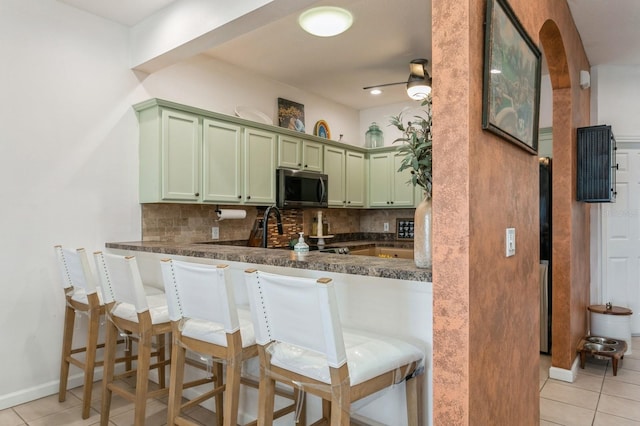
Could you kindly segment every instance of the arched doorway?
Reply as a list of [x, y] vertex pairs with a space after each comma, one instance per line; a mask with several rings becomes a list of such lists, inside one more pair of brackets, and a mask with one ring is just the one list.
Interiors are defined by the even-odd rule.
[[[553, 154], [554, 164], [552, 186], [552, 220], [553, 224], [552, 235], [553, 246], [551, 252], [552, 300], [552, 334], [551, 341], [552, 367], [567, 370], [571, 370], [579, 337], [584, 333], [586, 316], [584, 308], [588, 301], [588, 279], [589, 271], [580, 271], [577, 264], [575, 250], [579, 240], [584, 238], [584, 230], [575, 229], [575, 215], [577, 214], [588, 223], [588, 210], [574, 205], [575, 172], [574, 168], [575, 146], [575, 135], [572, 112], [572, 96], [571, 77], [565, 48], [560, 31], [555, 22], [547, 19], [540, 31], [540, 40], [547, 63], [552, 90]], [[583, 275], [587, 276], [586, 283], [578, 283], [576, 278]]]

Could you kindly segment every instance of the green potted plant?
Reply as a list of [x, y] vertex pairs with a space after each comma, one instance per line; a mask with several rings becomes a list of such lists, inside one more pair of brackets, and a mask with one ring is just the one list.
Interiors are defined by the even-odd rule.
[[432, 99], [430, 94], [422, 103], [424, 115], [414, 115], [405, 127], [403, 112], [390, 118], [390, 125], [394, 126], [404, 134], [393, 142], [402, 142], [402, 146], [397, 151], [404, 156], [398, 172], [402, 172], [409, 169], [412, 177], [408, 183], [422, 187], [424, 194], [424, 198], [417, 206], [414, 218], [414, 259], [417, 267], [428, 268], [432, 267], [431, 252], [431, 221], [432, 211], [431, 207], [432, 187]]

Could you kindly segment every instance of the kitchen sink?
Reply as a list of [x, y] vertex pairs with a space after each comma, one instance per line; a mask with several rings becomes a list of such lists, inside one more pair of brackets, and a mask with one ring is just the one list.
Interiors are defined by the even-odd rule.
[[349, 254], [353, 255], [370, 256], [384, 258], [396, 258], [413, 259], [413, 249], [407, 248], [381, 247], [367, 247], [369, 248], [351, 249]]

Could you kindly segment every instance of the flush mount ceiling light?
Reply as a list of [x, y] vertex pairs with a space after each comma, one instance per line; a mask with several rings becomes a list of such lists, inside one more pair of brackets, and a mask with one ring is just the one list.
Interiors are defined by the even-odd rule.
[[353, 22], [353, 15], [347, 10], [342, 8], [331, 6], [323, 6], [307, 10], [300, 15], [298, 20], [299, 24], [303, 29], [311, 34], [321, 37], [329, 37], [337, 35], [345, 31], [350, 28]]
[[[415, 59], [410, 62], [410, 74], [408, 79], [406, 82], [408, 96], [415, 100], [424, 100], [431, 92], [431, 79], [426, 68], [428, 61], [427, 59]], [[372, 89], [376, 90], [382, 87], [405, 84], [405, 81], [400, 82], [388, 83], [364, 87], [363, 90], [371, 90], [371, 93], [374, 94]]]

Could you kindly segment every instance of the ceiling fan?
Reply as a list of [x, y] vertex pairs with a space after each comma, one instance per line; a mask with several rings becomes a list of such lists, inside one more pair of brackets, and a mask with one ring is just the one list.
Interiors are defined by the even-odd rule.
[[363, 90], [373, 90], [388, 86], [403, 84], [407, 84], [407, 93], [409, 97], [415, 100], [423, 100], [431, 93], [431, 78], [426, 68], [428, 61], [427, 59], [415, 59], [410, 61], [409, 65], [410, 69], [410, 74], [407, 81], [388, 83], [364, 87]]

